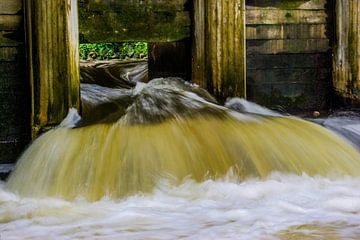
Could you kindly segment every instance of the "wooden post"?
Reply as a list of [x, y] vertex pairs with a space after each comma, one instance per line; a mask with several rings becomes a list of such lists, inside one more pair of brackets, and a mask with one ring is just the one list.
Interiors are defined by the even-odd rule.
[[39, 133], [60, 123], [67, 114], [69, 108], [73, 107], [79, 109], [80, 103], [79, 57], [78, 50], [78, 46], [79, 42], [78, 35], [77, 0], [26, 0], [26, 20], [29, 74], [32, 90], [32, 134], [35, 138]]
[[192, 76], [193, 82], [205, 87], [221, 101], [229, 97], [235, 96], [246, 97], [245, 64], [245, 0], [229, 0], [225, 1], [211, 0], [194, 0], [194, 12], [193, 21], [194, 25], [193, 42], [193, 57], [192, 61], [193, 65], [193, 72]]
[[336, 0], [336, 39], [333, 62], [334, 75], [333, 82], [335, 90], [341, 97], [343, 97], [358, 101], [360, 100], [360, 16], [360, 0]]

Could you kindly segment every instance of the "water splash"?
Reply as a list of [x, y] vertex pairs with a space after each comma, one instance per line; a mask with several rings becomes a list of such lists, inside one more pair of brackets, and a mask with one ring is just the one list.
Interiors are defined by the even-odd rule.
[[[89, 200], [98, 200], [106, 196], [117, 198], [128, 196], [141, 192], [148, 193], [152, 191], [160, 179], [169, 178], [176, 186], [189, 178], [198, 182], [224, 177], [231, 168], [239, 181], [254, 177], [265, 178], [275, 171], [286, 173], [331, 176], [360, 175], [360, 157], [358, 152], [336, 135], [315, 124], [291, 117], [263, 117], [258, 114], [250, 114], [240, 113], [217, 104], [208, 93], [197, 87], [183, 82], [178, 79], [158, 79], [126, 95], [126, 109], [122, 108], [117, 112], [103, 115], [95, 121], [89, 121], [86, 115], [75, 129], [58, 128], [43, 135], [25, 152], [7, 184], [6, 188], [25, 196], [34, 196], [38, 197], [53, 196], [70, 199], [82, 196]], [[123, 101], [123, 92], [114, 101]]]
[[114, 199], [104, 198], [96, 202], [89, 202], [79, 199], [71, 202], [52, 198], [21, 198], [0, 188], [0, 233], [4, 239], [126, 239], [130, 240], [149, 239], [173, 240], [231, 239], [251, 240], [256, 239], [348, 239], [360, 239], [360, 178], [341, 178], [334, 180], [321, 177], [300, 176], [288, 174], [273, 173], [266, 180], [250, 179], [240, 183], [235, 177], [230, 175], [223, 179], [209, 180], [199, 183], [189, 179], [177, 186], [166, 180], [161, 180], [156, 186], [152, 194], [138, 194], [125, 199]]

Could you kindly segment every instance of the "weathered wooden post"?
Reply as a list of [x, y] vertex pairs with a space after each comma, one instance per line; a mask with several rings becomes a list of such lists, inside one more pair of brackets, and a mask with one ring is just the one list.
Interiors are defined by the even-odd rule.
[[360, 17], [359, 19], [360, 11], [360, 0], [336, 0], [336, 39], [333, 62], [334, 76], [333, 80], [335, 91], [341, 96], [353, 100], [360, 101]]
[[193, 64], [192, 69], [193, 73], [192, 77], [193, 81], [203, 87], [205, 87], [213, 93], [220, 100], [224, 100], [228, 97], [235, 96], [246, 97], [245, 66], [245, 0], [227, 0], [223, 1], [213, 0], [194, 0], [194, 13], [193, 22], [194, 26], [193, 41]]
[[58, 124], [66, 116], [68, 109], [72, 107], [79, 108], [80, 102], [79, 62], [78, 45], [79, 44], [78, 33], [77, 0], [26, 0], [26, 25], [28, 54], [29, 74], [32, 90], [32, 131], [33, 137], [37, 136], [39, 132]]

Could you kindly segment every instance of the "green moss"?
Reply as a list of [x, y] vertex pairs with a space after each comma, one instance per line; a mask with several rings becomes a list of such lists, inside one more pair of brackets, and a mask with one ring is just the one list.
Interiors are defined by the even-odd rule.
[[189, 13], [178, 9], [182, 8], [177, 4], [164, 3], [154, 4], [149, 3], [142, 5], [126, 1], [122, 2], [120, 1], [113, 4], [103, 2], [79, 3], [79, 20], [80, 26], [81, 42], [112, 42], [135, 41], [150, 41], [154, 42], [167, 41], [174, 41], [183, 39], [190, 36], [190, 20]]
[[285, 1], [283, 0], [278, 2], [276, 7], [278, 7], [280, 9], [296, 9], [302, 5], [303, 4], [309, 1], [304, 0], [300, 0], [296, 1], [290, 0]]
[[285, 16], [287, 18], [291, 18], [292, 17], [291, 13], [287, 12]]
[[80, 44], [80, 59], [86, 59], [91, 58], [100, 60], [119, 59], [123, 59], [127, 57], [134, 58], [142, 58], [147, 57], [148, 51], [148, 47], [146, 42], [135, 42], [131, 43], [90, 43]]
[[296, 9], [302, 5], [303, 4], [309, 1], [310, 0], [274, 0], [270, 1], [262, 0], [249, 0], [245, 3], [250, 6], [267, 7], [274, 7], [280, 9]]

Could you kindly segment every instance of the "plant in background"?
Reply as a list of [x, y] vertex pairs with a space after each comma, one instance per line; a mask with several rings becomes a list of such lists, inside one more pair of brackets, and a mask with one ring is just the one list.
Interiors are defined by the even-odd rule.
[[135, 58], [139, 59], [147, 57], [147, 51], [148, 51], [146, 42], [133, 42], [129, 43], [92, 43], [80, 44], [80, 59], [95, 59], [99, 60], [120, 59]]

